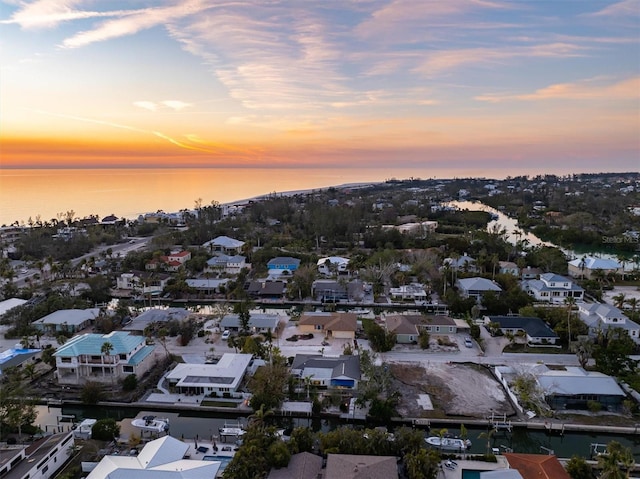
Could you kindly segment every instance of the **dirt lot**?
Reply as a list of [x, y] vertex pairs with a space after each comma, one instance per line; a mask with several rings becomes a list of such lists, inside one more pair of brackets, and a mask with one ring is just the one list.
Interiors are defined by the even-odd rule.
[[[395, 378], [396, 388], [402, 392], [402, 398], [398, 410], [402, 417], [441, 417], [445, 416], [486, 417], [492, 410], [500, 414], [506, 413], [508, 415], [515, 413], [501, 385], [483, 367], [462, 364], [434, 363], [428, 365], [420, 364], [410, 365], [397, 363], [391, 365], [391, 370]], [[429, 394], [433, 407], [433, 411], [425, 410], [419, 403], [420, 395]]]

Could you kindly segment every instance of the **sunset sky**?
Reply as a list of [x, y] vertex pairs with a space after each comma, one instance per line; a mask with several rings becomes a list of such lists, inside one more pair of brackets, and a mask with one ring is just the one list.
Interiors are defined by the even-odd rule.
[[212, 1], [0, 0], [0, 168], [54, 167], [248, 166], [368, 167], [457, 164], [474, 170], [532, 166], [532, 170], [554, 172], [591, 171], [636, 171], [640, 169], [640, 0], [435, 0]]

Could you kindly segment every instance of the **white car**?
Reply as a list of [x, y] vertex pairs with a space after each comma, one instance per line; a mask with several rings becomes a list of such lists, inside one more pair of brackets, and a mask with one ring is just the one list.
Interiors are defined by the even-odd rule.
[[226, 330], [222, 333], [221, 338], [223, 340], [227, 340], [230, 336], [230, 331], [228, 330]]
[[471, 339], [470, 338], [466, 338], [465, 341], [465, 345], [467, 348], [471, 348], [473, 347], [473, 343]]

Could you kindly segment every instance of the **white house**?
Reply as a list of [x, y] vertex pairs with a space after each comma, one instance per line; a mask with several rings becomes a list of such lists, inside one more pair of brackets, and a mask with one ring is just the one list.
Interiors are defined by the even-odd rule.
[[301, 379], [308, 378], [311, 385], [322, 387], [327, 387], [345, 389], [355, 389], [361, 376], [359, 357], [355, 355], [334, 357], [324, 357], [320, 355], [312, 355], [298, 354], [295, 357], [291, 366], [291, 374]]
[[0, 446], [0, 477], [8, 479], [48, 479], [56, 477], [60, 469], [64, 466], [71, 455], [74, 447], [73, 432], [69, 432], [50, 435], [27, 445], [22, 445]]
[[326, 275], [331, 275], [335, 273], [339, 274], [348, 272], [349, 259], [347, 258], [335, 256], [320, 258], [317, 262], [318, 273]]
[[461, 296], [465, 298], [475, 298], [477, 302], [481, 302], [484, 295], [488, 292], [493, 292], [498, 295], [502, 292], [502, 288], [495, 282], [485, 278], [479, 277], [473, 277], [469, 278], [458, 279], [456, 283]]
[[533, 279], [520, 282], [523, 290], [532, 296], [538, 301], [557, 303], [564, 303], [567, 298], [575, 298], [576, 302], [582, 300], [584, 293], [584, 289], [577, 285], [570, 279], [563, 276], [552, 273], [545, 273], [540, 275], [540, 279]]
[[131, 478], [142, 479], [209, 479], [217, 477], [221, 465], [221, 461], [209, 461], [187, 458], [190, 446], [179, 440], [168, 435], [145, 444], [142, 450], [137, 456], [117, 455], [105, 455], [87, 477], [87, 479], [127, 479]]
[[412, 284], [399, 286], [398, 288], [390, 288], [389, 293], [392, 299], [422, 301], [426, 301], [427, 295], [423, 284], [413, 283]]
[[143, 294], [150, 294], [157, 295], [165, 288], [171, 276], [165, 273], [133, 271], [131, 272], [121, 274], [116, 280], [116, 286], [118, 290], [128, 291]]
[[[59, 383], [80, 385], [87, 381], [114, 382], [123, 379], [130, 374], [134, 374], [139, 377], [150, 369], [154, 363], [153, 353], [155, 346], [146, 345], [146, 338], [142, 336], [135, 336], [123, 331], [115, 331], [106, 335], [89, 333], [73, 337], [58, 349], [54, 354], [57, 369], [56, 374]], [[110, 345], [108, 352], [104, 349], [106, 344]]]
[[595, 336], [600, 332], [605, 332], [609, 329], [614, 328], [620, 328], [626, 330], [631, 338], [637, 343], [640, 343], [640, 325], [632, 321], [619, 309], [611, 305], [606, 304], [579, 302], [577, 304], [581, 320], [589, 327], [589, 336]]
[[458, 257], [448, 257], [443, 260], [443, 267], [448, 267], [452, 270], [459, 271], [473, 272], [477, 272], [478, 270], [475, 259], [465, 254]]
[[244, 354], [224, 353], [217, 364], [200, 364], [180, 363], [166, 375], [169, 384], [177, 389], [179, 393], [187, 394], [206, 395], [212, 394], [221, 395], [225, 394], [236, 395], [252, 359], [252, 354]]
[[221, 253], [208, 259], [204, 272], [225, 273], [232, 275], [239, 274], [243, 268], [251, 269], [251, 264], [246, 262], [246, 257], [241, 255], [229, 255]]

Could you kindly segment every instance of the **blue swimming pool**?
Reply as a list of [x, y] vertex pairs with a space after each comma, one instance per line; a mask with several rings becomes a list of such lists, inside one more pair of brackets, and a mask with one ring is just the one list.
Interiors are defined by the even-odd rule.
[[487, 471], [475, 470], [470, 470], [464, 469], [460, 472], [462, 472], [462, 479], [480, 479], [480, 474], [481, 472], [485, 472]]

